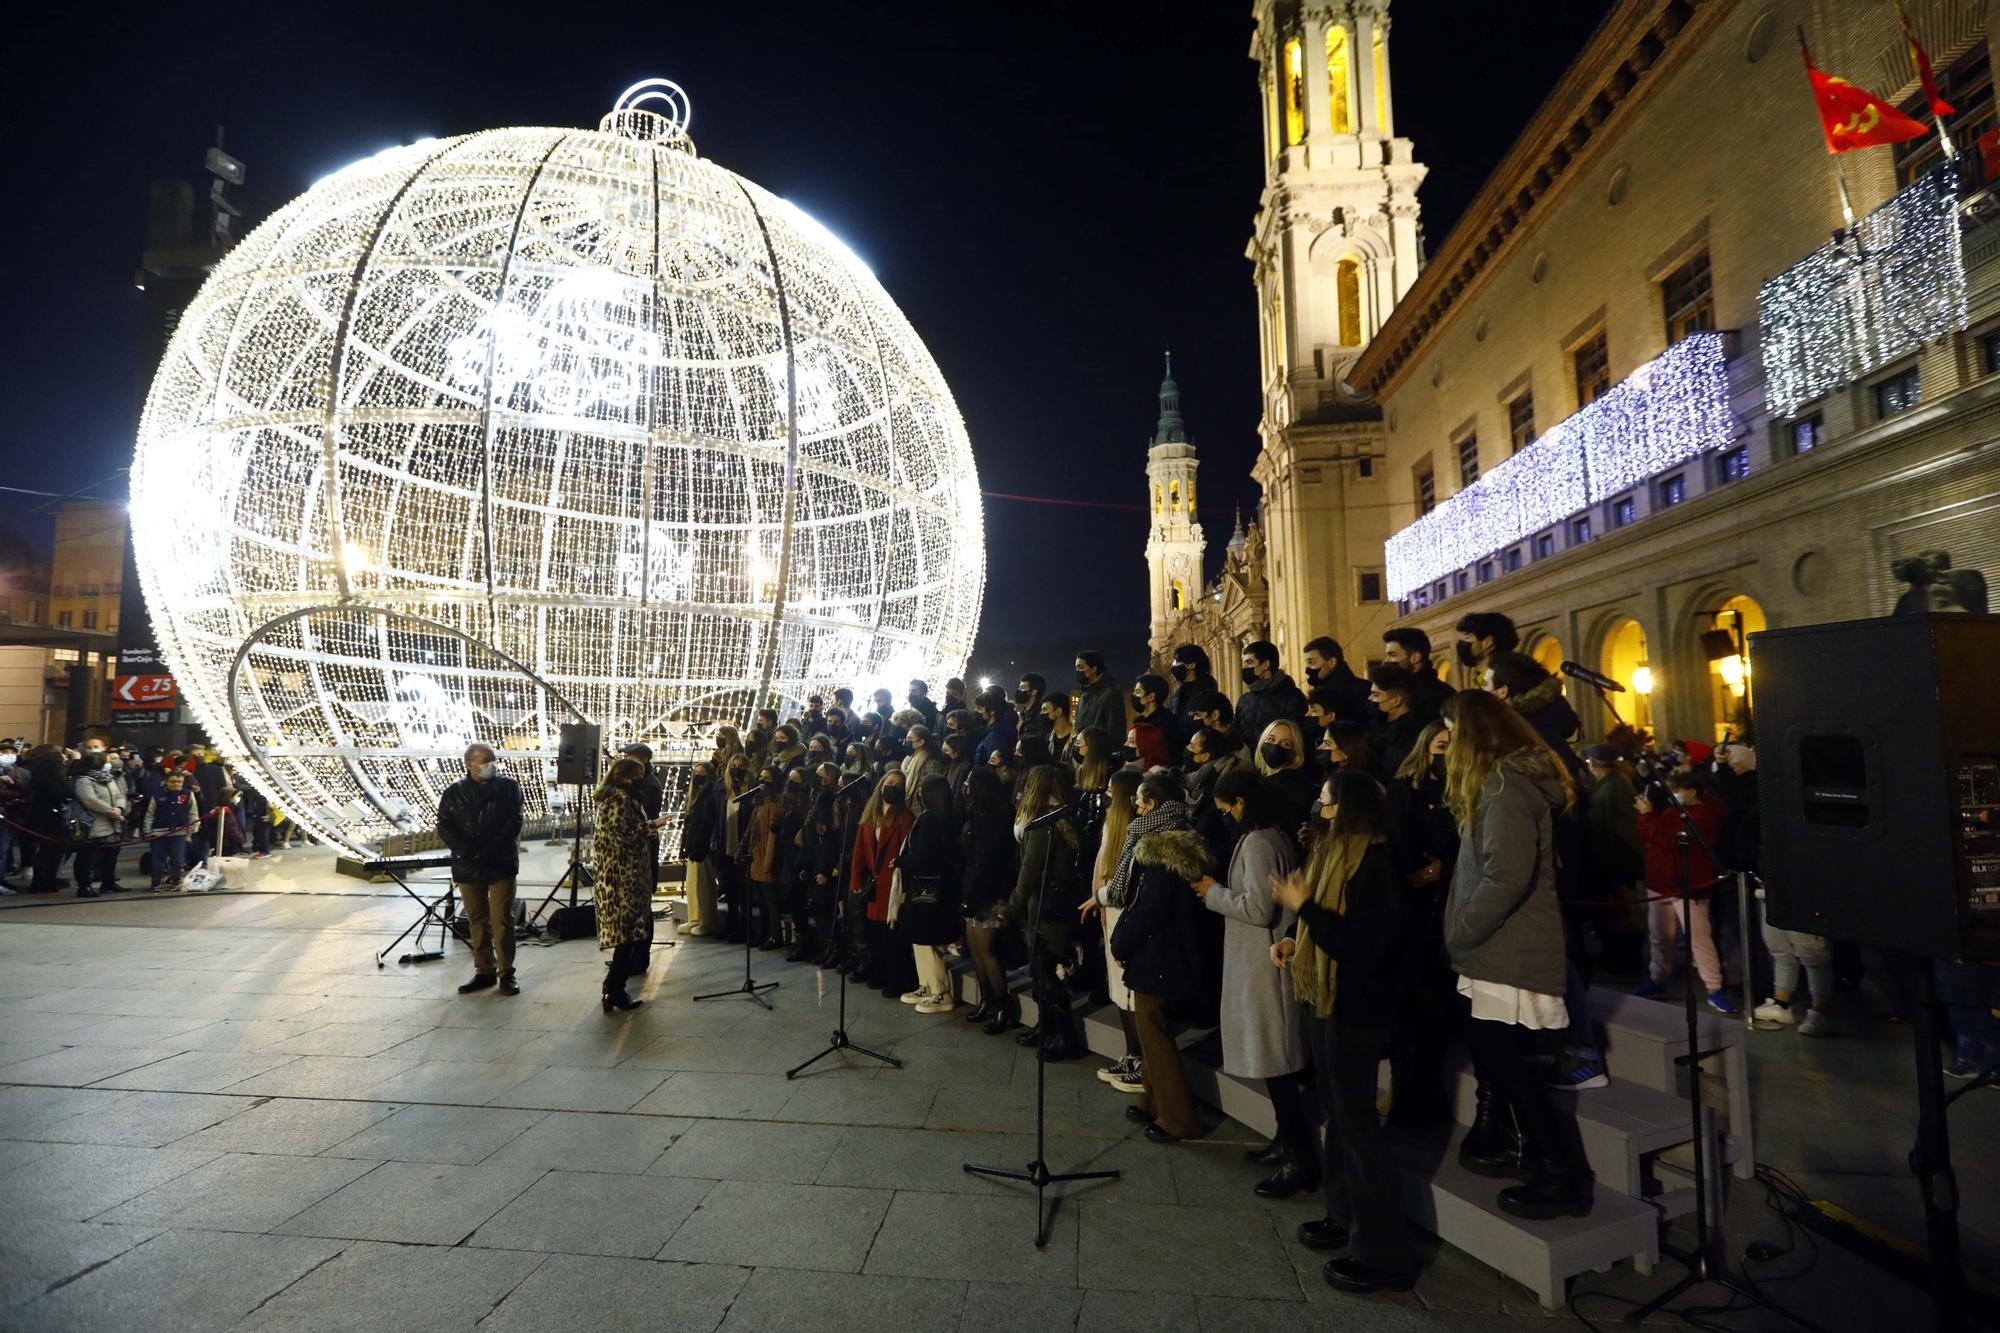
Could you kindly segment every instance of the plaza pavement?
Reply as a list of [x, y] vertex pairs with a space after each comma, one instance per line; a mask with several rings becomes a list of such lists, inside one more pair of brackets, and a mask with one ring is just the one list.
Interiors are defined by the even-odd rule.
[[[445, 962], [377, 969], [372, 955], [415, 915], [397, 889], [334, 876], [324, 852], [296, 852], [255, 868], [256, 892], [0, 904], [0, 1329], [693, 1330], [911, 1333], [1052, 1330], [1538, 1329], [1569, 1319], [1455, 1250], [1431, 1243], [1416, 1291], [1356, 1298], [1330, 1290], [1290, 1232], [1314, 1202], [1257, 1200], [1241, 1152], [1256, 1136], [1228, 1121], [1199, 1143], [1164, 1148], [1143, 1141], [1089, 1059], [1048, 1070], [1049, 1165], [1123, 1170], [1121, 1180], [1068, 1188], [1047, 1249], [1033, 1248], [1034, 1204], [1026, 1188], [964, 1174], [964, 1161], [1024, 1165], [1033, 1153], [1034, 1055], [949, 1015], [926, 1016], [862, 990], [849, 996], [852, 1037], [905, 1059], [903, 1070], [832, 1057], [792, 1082], [782, 1072], [823, 1047], [833, 1023], [833, 976], [757, 954], [755, 975], [781, 981], [769, 1013], [742, 997], [689, 1002], [741, 979], [742, 951], [705, 939], [658, 951], [638, 1011], [607, 1017], [595, 1003], [602, 962], [589, 940], [521, 948], [522, 996], [452, 994], [471, 969], [455, 942]], [[1760, 1157], [1909, 1237], [1922, 1235], [1904, 1167], [1909, 1055], [1898, 1033], [1859, 1033], [1818, 1045], [1781, 1032], [1757, 1040]], [[1923, 1320], [1920, 1293], [1825, 1245], [1808, 1276], [1770, 1289], [1837, 1329]], [[1988, 1154], [2000, 1093], [1976, 1092], [1955, 1111], [1973, 1269], [1994, 1272], [1996, 1212]], [[1736, 1186], [1729, 1207], [1733, 1246], [1786, 1234], [1759, 1188]], [[1669, 1261], [1648, 1279], [1621, 1268], [1578, 1281], [1579, 1290], [1643, 1298], [1678, 1275]], [[1579, 1310], [1609, 1323], [1623, 1311], [1611, 1297], [1583, 1296]]]

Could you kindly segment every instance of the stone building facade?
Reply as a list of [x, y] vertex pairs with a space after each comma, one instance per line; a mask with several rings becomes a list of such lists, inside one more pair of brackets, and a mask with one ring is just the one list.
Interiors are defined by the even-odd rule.
[[[1383, 410], [1388, 592], [1399, 620], [1449, 642], [1456, 619], [1475, 609], [1507, 612], [1542, 660], [1576, 659], [1628, 685], [1617, 706], [1666, 737], [1718, 738], [1754, 703], [1755, 671], [1729, 649], [1756, 629], [1886, 614], [1899, 594], [1890, 562], [1931, 549], [2000, 580], [2000, 206], [1990, 185], [2000, 160], [1991, 75], [1995, 6], [1975, 0], [1907, 0], [1907, 12], [1944, 82], [1957, 158], [1945, 162], [1937, 136], [1839, 155], [1858, 226], [1849, 229], [1793, 35], [1803, 25], [1817, 66], [1916, 110], [1916, 76], [1892, 7], [1823, 0], [1623, 0], [1604, 22], [1348, 374]], [[1603, 704], [1572, 687], [1590, 733], [1610, 723]]]

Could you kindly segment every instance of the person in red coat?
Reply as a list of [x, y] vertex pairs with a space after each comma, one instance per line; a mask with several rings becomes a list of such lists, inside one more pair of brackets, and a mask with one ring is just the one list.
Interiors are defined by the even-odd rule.
[[908, 805], [903, 773], [892, 768], [878, 783], [863, 810], [850, 867], [850, 915], [858, 904], [865, 909], [867, 940], [865, 970], [861, 978], [885, 994], [898, 997], [915, 986], [914, 956], [908, 947], [897, 948], [887, 914], [895, 864], [915, 818]]
[[1645, 885], [1652, 900], [1648, 905], [1650, 955], [1649, 980], [1634, 992], [1642, 997], [1658, 994], [1674, 970], [1673, 945], [1677, 931], [1687, 930], [1694, 963], [1712, 1007], [1726, 1014], [1737, 1009], [1723, 989], [1723, 975], [1710, 927], [1709, 900], [1717, 870], [1703, 843], [1714, 847], [1721, 832], [1722, 808], [1709, 798], [1707, 775], [1692, 769], [1675, 772], [1667, 781], [1699, 836], [1690, 835], [1682, 845], [1688, 826], [1660, 784], [1651, 784], [1637, 800], [1639, 830], [1645, 850]]

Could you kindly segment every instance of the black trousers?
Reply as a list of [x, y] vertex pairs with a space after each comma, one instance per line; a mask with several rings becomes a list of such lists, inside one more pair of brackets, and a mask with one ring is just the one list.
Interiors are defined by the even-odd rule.
[[643, 939], [616, 945], [611, 951], [605, 983], [606, 989], [613, 992], [623, 992], [630, 977], [644, 971], [649, 960], [649, 946]]
[[1069, 987], [1056, 971], [1061, 957], [1038, 935], [1031, 942], [1031, 979], [1038, 1015], [1036, 1026], [1043, 1043], [1078, 1044], [1078, 1037], [1073, 1017]]
[[726, 917], [726, 939], [730, 942], [742, 942], [750, 922], [750, 888], [746, 864], [725, 856], [710, 859], [709, 864], [718, 874], [718, 899], [722, 906]]
[[74, 878], [80, 886], [96, 886], [107, 889], [115, 885], [117, 866], [121, 850], [115, 836], [103, 840], [87, 842], [79, 845], [75, 859]]
[[1465, 1033], [1476, 1073], [1514, 1113], [1529, 1159], [1569, 1167], [1582, 1165], [1581, 1146], [1572, 1118], [1557, 1110], [1543, 1079], [1541, 1066], [1533, 1061], [1540, 1034], [1515, 1024], [1468, 1018]]
[[847, 893], [844, 906], [844, 919], [846, 958], [850, 972], [857, 968], [865, 969], [870, 961], [870, 933], [865, 911], [872, 895], [869, 890]]
[[867, 926], [869, 958], [868, 983], [887, 994], [901, 995], [917, 988], [914, 954], [909, 946], [887, 922], [868, 921]]
[[1405, 1218], [1399, 1172], [1389, 1156], [1376, 1106], [1378, 1071], [1388, 1040], [1388, 1029], [1343, 1026], [1337, 1019], [1322, 1019], [1309, 1010], [1305, 1015], [1312, 1062], [1316, 1070], [1319, 1095], [1326, 1117], [1322, 1188], [1327, 1217], [1349, 1228], [1352, 1256], [1362, 1264], [1393, 1273], [1412, 1273], [1416, 1265]]
[[1278, 1127], [1276, 1138], [1286, 1149], [1308, 1162], [1317, 1159], [1317, 1117], [1314, 1110], [1314, 1071], [1309, 1067], [1304, 1071], [1264, 1079]]

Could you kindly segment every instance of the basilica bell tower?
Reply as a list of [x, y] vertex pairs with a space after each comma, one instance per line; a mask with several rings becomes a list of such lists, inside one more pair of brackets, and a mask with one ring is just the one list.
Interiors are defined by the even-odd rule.
[[1195, 516], [1195, 481], [1198, 462], [1186, 428], [1169, 352], [1166, 357], [1166, 372], [1159, 391], [1159, 417], [1147, 458], [1149, 533], [1146, 552], [1150, 578], [1150, 610], [1149, 645], [1156, 660], [1167, 650], [1171, 624], [1189, 609], [1202, 588], [1205, 539]]

